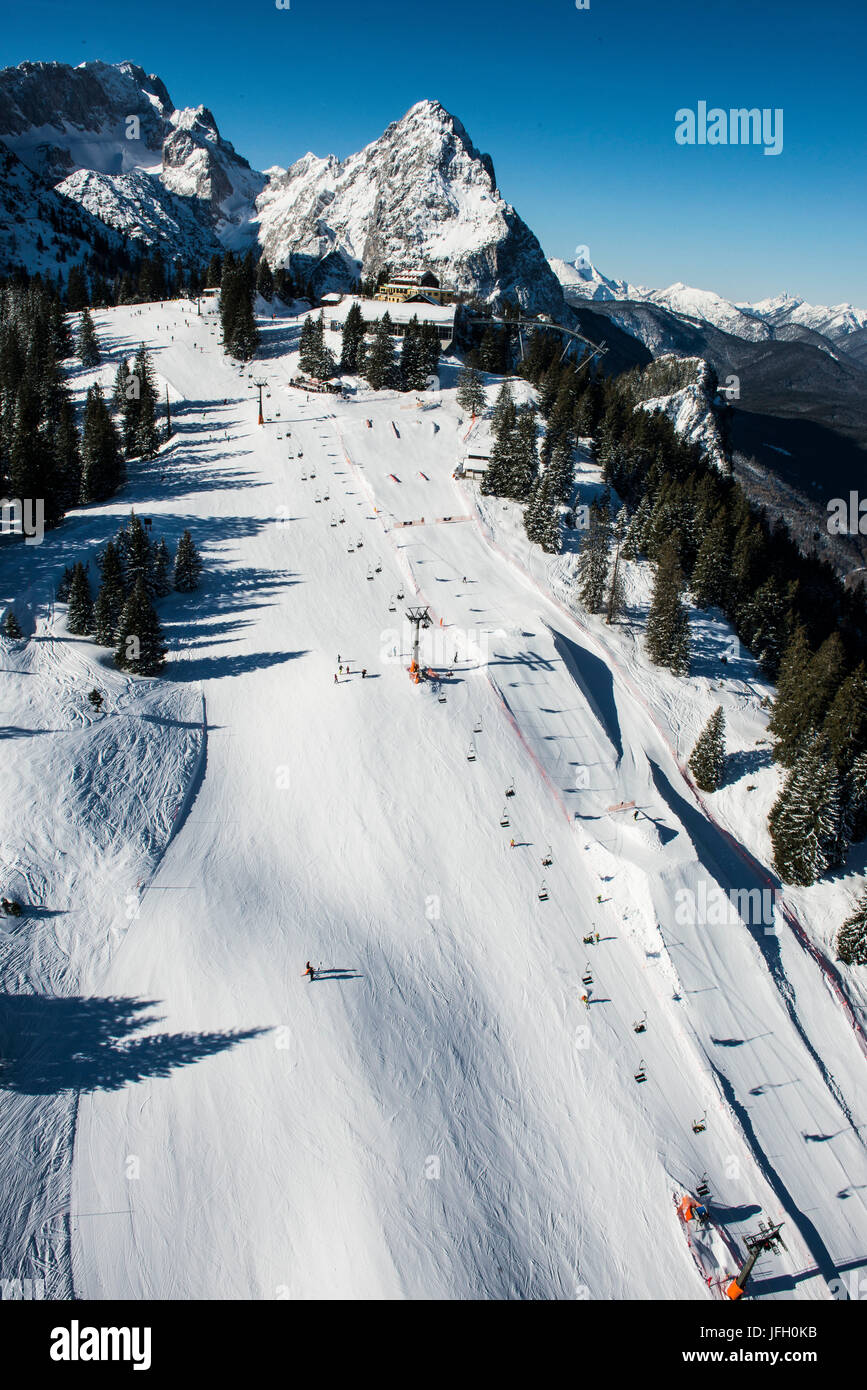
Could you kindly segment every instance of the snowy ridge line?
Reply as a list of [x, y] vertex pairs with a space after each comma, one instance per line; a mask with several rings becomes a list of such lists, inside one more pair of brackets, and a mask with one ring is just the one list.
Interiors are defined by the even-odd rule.
[[489, 684], [500, 702], [514, 733], [537, 768], [543, 780], [547, 784], [571, 827], [574, 828], [575, 822], [573, 817], [563, 798], [561, 791], [553, 781], [529, 743], [522, 731], [507, 699], [499, 685], [488, 669], [486, 673]]
[[[766, 867], [752, 857], [739, 840], [711, 812], [698, 792], [667, 731], [660, 725], [651, 706], [614, 654], [608, 651], [552, 591], [546, 592], [535, 578], [498, 545], [474, 497], [475, 519], [487, 544], [515, 570], [543, 597], [561, 611], [593, 646], [598, 656], [617, 673], [624, 685], [642, 706], [670, 753], [685, 782], [693, 794], [707, 820], [719, 831], [746, 865], [773, 889], [773, 879]], [[819, 966], [853, 1031], [862, 1054], [867, 1060], [867, 1037], [847, 994], [841, 977], [828, 958], [810, 938], [794, 912], [783, 900], [777, 906], [797, 942]], [[835, 1099], [852, 1124], [847, 1105], [835, 1093]]]

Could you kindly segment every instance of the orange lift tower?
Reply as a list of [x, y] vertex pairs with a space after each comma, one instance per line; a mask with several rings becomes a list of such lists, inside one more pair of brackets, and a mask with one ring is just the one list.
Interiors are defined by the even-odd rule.
[[735, 1301], [743, 1295], [748, 1279], [757, 1260], [764, 1251], [771, 1250], [775, 1254], [779, 1254], [780, 1247], [785, 1250], [786, 1248], [780, 1234], [782, 1223], [766, 1225], [760, 1222], [758, 1233], [744, 1237], [744, 1243], [749, 1253], [748, 1258], [737, 1276], [727, 1287], [726, 1294], [729, 1299]]

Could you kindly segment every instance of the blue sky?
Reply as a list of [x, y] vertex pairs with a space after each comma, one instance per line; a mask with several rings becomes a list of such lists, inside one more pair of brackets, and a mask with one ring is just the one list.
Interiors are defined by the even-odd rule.
[[[289, 163], [307, 150], [346, 156], [376, 137], [418, 99], [434, 97], [461, 119], [478, 148], [491, 154], [502, 193], [528, 222], [549, 254], [570, 258], [583, 243], [602, 272], [657, 287], [679, 280], [743, 300], [789, 290], [815, 302], [867, 304], [864, 74], [867, 51], [867, 3], [856, 0], [594, 0], [580, 12], [572, 0], [440, 0], [436, 5], [379, 0], [290, 0], [291, 9], [278, 9], [275, 0], [155, 0], [129, 7], [120, 0], [29, 0], [24, 6], [5, 6], [0, 65], [28, 59], [131, 61], [161, 76], [177, 106], [205, 104], [213, 111], [222, 132], [257, 168]], [[679, 146], [674, 139], [675, 111], [704, 101], [710, 106], [784, 109], [784, 149], [776, 158], [752, 146]]]

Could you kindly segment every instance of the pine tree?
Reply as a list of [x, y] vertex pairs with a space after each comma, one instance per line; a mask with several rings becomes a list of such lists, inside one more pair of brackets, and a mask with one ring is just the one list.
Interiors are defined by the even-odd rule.
[[846, 843], [840, 782], [826, 743], [814, 735], [805, 744], [795, 761], [779, 796], [771, 809], [768, 823], [774, 854], [774, 866], [783, 882], [809, 887], [829, 869], [843, 861]]
[[76, 635], [89, 635], [93, 630], [94, 620], [93, 601], [86, 569], [82, 562], [77, 562], [74, 567], [68, 602], [67, 623], [68, 631]]
[[100, 559], [100, 564], [102, 579], [94, 608], [94, 631], [95, 639], [101, 646], [114, 647], [116, 632], [126, 597], [123, 579], [123, 570], [117, 548], [113, 542], [109, 541]]
[[149, 597], [153, 598], [155, 594], [155, 568], [153, 548], [145, 528], [135, 512], [131, 511], [129, 521], [118, 537], [119, 554], [124, 576], [124, 586], [127, 596], [141, 580]]
[[129, 368], [126, 359], [121, 359], [117, 369], [112, 394], [112, 407], [121, 414], [125, 408], [127, 387], [129, 375]]
[[329, 380], [335, 374], [335, 360], [325, 340], [325, 332], [324, 313], [320, 312], [316, 327], [317, 348], [314, 374], [321, 380]]
[[458, 378], [457, 389], [457, 402], [460, 408], [474, 416], [482, 414], [486, 407], [486, 394], [482, 377], [478, 369], [467, 364], [462, 368]]
[[611, 626], [621, 615], [625, 606], [626, 596], [623, 574], [623, 549], [626, 532], [626, 508], [621, 508], [614, 521], [612, 532], [614, 540], [614, 556], [608, 581], [608, 594], [606, 604], [606, 623]]
[[549, 460], [545, 475], [550, 477], [550, 484], [553, 495], [560, 501], [567, 504], [571, 504], [574, 483], [573, 447], [564, 440], [557, 440], [551, 448]]
[[360, 305], [355, 301], [350, 307], [343, 325], [342, 338], [341, 371], [354, 375], [360, 372], [360, 352], [363, 346], [365, 333], [365, 328], [363, 316]]
[[175, 558], [174, 575], [174, 588], [180, 592], [190, 592], [198, 587], [202, 569], [202, 563], [189, 531], [185, 530], [179, 542]]
[[822, 728], [838, 771], [842, 774], [846, 773], [858, 755], [867, 749], [867, 669], [863, 661], [839, 686], [826, 715]]
[[407, 391], [421, 391], [426, 389], [430, 373], [427, 369], [428, 363], [428, 353], [417, 318], [414, 314], [405, 331], [401, 355], [400, 372], [403, 389]]
[[22, 630], [13, 610], [9, 608], [5, 615], [2, 626], [2, 631], [7, 638], [14, 640], [20, 640], [23, 635]]
[[376, 325], [372, 342], [366, 356], [365, 367], [365, 376], [371, 388], [376, 391], [393, 387], [397, 376], [394, 349], [390, 333], [391, 325], [390, 315], [386, 312]]
[[[538, 470], [536, 411], [534, 406], [528, 404], [519, 408], [516, 413], [514, 430], [509, 443], [509, 463], [507, 479], [507, 495], [517, 500], [525, 500], [529, 495]], [[545, 494], [550, 496], [550, 484]]]
[[86, 503], [104, 500], [114, 492], [123, 480], [124, 472], [119, 438], [103, 398], [99, 384], [95, 384], [88, 390], [85, 408], [81, 452], [81, 502]]
[[162, 632], [157, 615], [148, 596], [144, 581], [139, 579], [124, 606], [116, 636], [115, 661], [119, 668], [138, 675], [147, 676], [157, 674], [164, 663], [166, 651]]
[[304, 319], [301, 330], [299, 349], [299, 370], [306, 376], [315, 376], [318, 356], [318, 345], [316, 325], [316, 320], [309, 315]]
[[780, 665], [777, 696], [769, 726], [776, 739], [774, 758], [785, 766], [790, 766], [807, 740], [820, 726], [842, 678], [845, 667], [845, 657], [839, 634], [835, 632], [825, 640], [815, 654], [811, 653], [804, 628], [798, 628], [786, 649]]
[[867, 887], [860, 895], [853, 913], [841, 926], [837, 934], [836, 945], [838, 958], [849, 965], [867, 965]]
[[147, 459], [155, 457], [159, 448], [159, 434], [156, 424], [157, 397], [153, 371], [148, 351], [142, 343], [136, 355], [132, 374], [138, 383], [138, 397], [134, 414], [134, 429], [132, 437], [132, 452], [142, 458]]
[[492, 431], [496, 434], [504, 428], [511, 428], [515, 417], [515, 408], [512, 390], [511, 381], [507, 378], [502, 383], [496, 399], [492, 415]]
[[715, 792], [722, 785], [725, 769], [725, 718], [722, 706], [718, 706], [699, 737], [690, 756], [688, 765], [699, 788], [707, 792]]
[[67, 566], [64, 570], [63, 576], [59, 582], [56, 591], [56, 597], [59, 602], [68, 602], [69, 594], [74, 571], [73, 566]]
[[154, 560], [153, 582], [156, 597], [163, 597], [169, 594], [173, 588], [171, 555], [164, 539], [160, 538], [153, 552]]
[[689, 634], [688, 619], [681, 597], [684, 585], [684, 580], [675, 543], [671, 539], [661, 551], [656, 569], [653, 596], [646, 628], [646, 647], [651, 660], [658, 665], [667, 666], [675, 675], [686, 675], [689, 669]]
[[84, 308], [80, 316], [77, 340], [77, 354], [82, 365], [89, 368], [98, 365], [101, 359], [99, 345], [91, 315], [89, 309]]
[[844, 782], [844, 813], [848, 836], [853, 843], [860, 843], [867, 835], [867, 751], [857, 755], [846, 774]]
[[579, 595], [582, 604], [589, 612], [598, 613], [603, 610], [609, 564], [610, 520], [607, 502], [596, 498], [589, 510], [589, 526], [582, 539], [577, 571]]
[[725, 608], [730, 589], [731, 544], [725, 509], [719, 508], [700, 542], [690, 582], [690, 588], [696, 605], [701, 608], [716, 607]]

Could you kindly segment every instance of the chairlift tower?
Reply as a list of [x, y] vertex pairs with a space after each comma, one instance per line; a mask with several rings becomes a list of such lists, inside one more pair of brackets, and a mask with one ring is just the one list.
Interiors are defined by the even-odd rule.
[[410, 672], [418, 683], [419, 677], [419, 654], [420, 632], [422, 628], [429, 628], [433, 622], [427, 606], [409, 607], [406, 611], [406, 617], [413, 625], [414, 629], [412, 658]]
[[778, 1255], [780, 1247], [785, 1250], [785, 1245], [780, 1234], [782, 1223], [773, 1224], [760, 1222], [758, 1232], [744, 1237], [744, 1243], [749, 1253], [748, 1258], [737, 1276], [728, 1286], [726, 1290], [727, 1297], [734, 1301], [741, 1297], [754, 1266], [761, 1254], [769, 1250]]
[[263, 407], [262, 400], [262, 391], [268, 384], [267, 380], [253, 380], [254, 387], [258, 388], [259, 396], [259, 406], [258, 423], [260, 426], [264, 425]]

